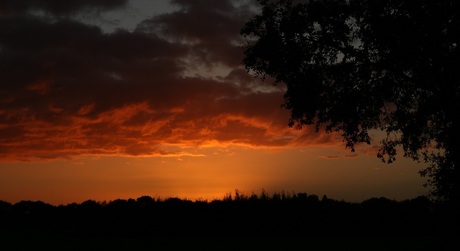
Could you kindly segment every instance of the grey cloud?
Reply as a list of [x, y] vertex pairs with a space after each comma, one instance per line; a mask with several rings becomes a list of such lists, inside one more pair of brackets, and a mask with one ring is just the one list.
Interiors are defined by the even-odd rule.
[[76, 14], [85, 11], [93, 11], [100, 12], [123, 7], [124, 7], [129, 0], [0, 0], [0, 16], [7, 15], [22, 14], [31, 11], [42, 11], [46, 13], [58, 16]]
[[226, 0], [220, 1], [201, 0], [193, 1], [176, 0], [172, 2], [182, 7], [179, 11], [154, 17], [139, 24], [137, 29], [146, 32], [159, 32], [164, 35], [182, 42], [184, 41], [189, 44], [191, 51], [198, 59], [201, 63], [214, 64], [219, 62], [231, 67], [235, 67], [241, 64], [243, 56], [242, 51], [240, 47], [241, 41], [239, 34], [241, 28], [253, 13], [250, 11], [251, 2], [245, 5], [236, 6], [233, 1]]

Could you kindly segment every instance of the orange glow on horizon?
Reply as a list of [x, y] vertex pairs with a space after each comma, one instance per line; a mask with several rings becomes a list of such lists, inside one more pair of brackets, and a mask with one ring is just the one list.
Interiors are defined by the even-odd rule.
[[[205, 200], [222, 199], [225, 195], [233, 192], [237, 189], [246, 195], [253, 193], [258, 194], [263, 190], [269, 193], [280, 192], [305, 192], [320, 195], [326, 194], [331, 198], [358, 201], [375, 196], [386, 196], [390, 198], [401, 199], [417, 196], [423, 194], [422, 181], [409, 162], [403, 161], [396, 167], [390, 167], [381, 163], [374, 157], [362, 155], [351, 159], [346, 157], [346, 152], [332, 160], [321, 158], [319, 154], [337, 152], [334, 148], [326, 148], [320, 151], [316, 148], [310, 148], [272, 151], [231, 147], [227, 148], [206, 148], [204, 157], [193, 157], [185, 156], [172, 158], [104, 157], [83, 157], [68, 161], [62, 160], [28, 163], [22, 162], [0, 163], [0, 199], [15, 203], [21, 200], [41, 200], [55, 205], [75, 202], [79, 203], [89, 199], [100, 201], [119, 199], [137, 198], [144, 195], [161, 198], [176, 197], [194, 200], [199, 199]], [[380, 190], [391, 185], [392, 189]], [[342, 164], [338, 164], [337, 159], [342, 159]]]

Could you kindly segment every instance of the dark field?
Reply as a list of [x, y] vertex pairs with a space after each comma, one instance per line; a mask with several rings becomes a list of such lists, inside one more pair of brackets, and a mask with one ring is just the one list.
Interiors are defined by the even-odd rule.
[[303, 193], [288, 195], [283, 194], [242, 196], [238, 194], [216, 201], [191, 201], [174, 198], [162, 200], [145, 196], [137, 199], [119, 200], [104, 202], [87, 201], [80, 204], [75, 203], [63, 206], [54, 206], [41, 202], [24, 201], [14, 204], [0, 201], [0, 250], [33, 250], [39, 248], [43, 250], [180, 250], [194, 248], [194, 250], [460, 250], [458, 235], [458, 215], [448, 207], [433, 203], [424, 197], [399, 202], [381, 198], [373, 198], [360, 203], [351, 203], [323, 198]]

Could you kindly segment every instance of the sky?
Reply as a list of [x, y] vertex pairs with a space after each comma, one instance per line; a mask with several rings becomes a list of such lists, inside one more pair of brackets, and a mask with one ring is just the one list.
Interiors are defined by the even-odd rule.
[[144, 196], [210, 200], [220, 199], [237, 189], [245, 194], [265, 192], [309, 193], [340, 200], [357, 201], [383, 196], [391, 199], [402, 200], [426, 194], [428, 190], [422, 186], [425, 181], [417, 172], [425, 166], [399, 156], [395, 163], [388, 165], [375, 158], [381, 132], [372, 132], [374, 139], [370, 145], [358, 145], [354, 153], [347, 149], [339, 134], [326, 134], [307, 127], [300, 130], [288, 127], [289, 111], [281, 108], [285, 88], [282, 84], [274, 85], [272, 81], [258, 79], [246, 71], [242, 63], [244, 42], [239, 33], [244, 24], [258, 11], [258, 4], [251, 0], [155, 0], [74, 0], [60, 1], [0, 0], [0, 199], [13, 203], [23, 200], [39, 200], [56, 205], [89, 200], [106, 201]]

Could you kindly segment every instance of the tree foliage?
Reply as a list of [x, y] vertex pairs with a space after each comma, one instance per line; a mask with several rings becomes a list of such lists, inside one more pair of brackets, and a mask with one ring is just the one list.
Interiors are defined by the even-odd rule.
[[442, 200], [458, 201], [460, 196], [459, 190], [460, 120], [458, 109], [460, 102], [460, 2], [453, 0], [403, 0], [317, 0], [301, 1], [279, 0], [260, 0], [261, 12], [245, 24], [241, 32], [246, 41], [244, 65], [261, 77], [273, 77], [276, 81], [287, 85], [284, 107], [291, 111], [290, 125], [300, 128], [305, 125], [315, 126], [317, 130], [341, 132], [348, 148], [354, 149], [355, 144], [363, 142], [370, 143], [369, 129], [383, 130], [387, 136], [382, 140], [378, 155], [383, 161], [390, 163], [395, 160], [397, 146], [403, 148], [404, 156], [428, 163], [428, 167], [420, 172], [422, 176], [428, 176], [433, 194]]

